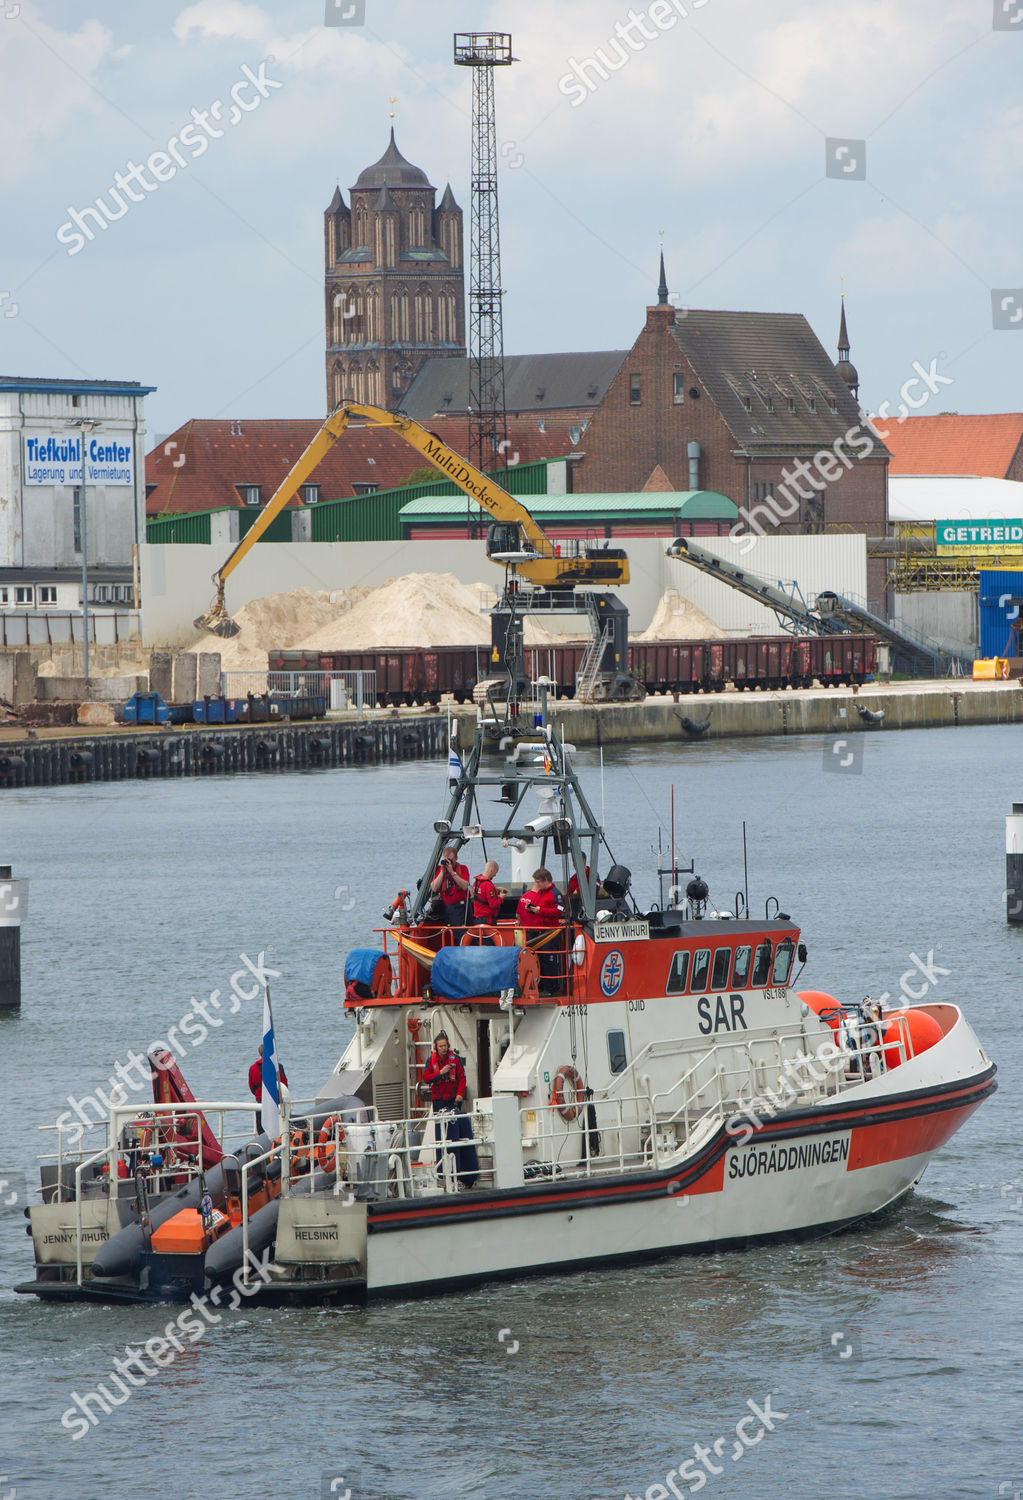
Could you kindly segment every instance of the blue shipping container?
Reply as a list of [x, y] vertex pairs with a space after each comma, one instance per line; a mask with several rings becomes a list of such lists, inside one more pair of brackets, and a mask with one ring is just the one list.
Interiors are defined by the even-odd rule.
[[980, 655], [984, 657], [1007, 656], [1014, 608], [1007, 601], [1014, 597], [1023, 599], [1023, 571], [981, 570], [979, 576]]

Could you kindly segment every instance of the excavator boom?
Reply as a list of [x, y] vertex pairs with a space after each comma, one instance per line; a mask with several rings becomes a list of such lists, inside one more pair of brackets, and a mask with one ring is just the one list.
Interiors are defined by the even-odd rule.
[[238, 628], [228, 615], [225, 602], [226, 580], [314, 471], [333, 444], [354, 421], [395, 432], [495, 518], [487, 554], [536, 587], [548, 589], [628, 583], [628, 562], [623, 550], [585, 545], [562, 549], [554, 544], [522, 503], [410, 417], [370, 406], [351, 403], [339, 407], [329, 416], [287, 475], [246, 536], [237, 544], [213, 578], [217, 593], [209, 612], [195, 620], [195, 627], [226, 637], [238, 634]]

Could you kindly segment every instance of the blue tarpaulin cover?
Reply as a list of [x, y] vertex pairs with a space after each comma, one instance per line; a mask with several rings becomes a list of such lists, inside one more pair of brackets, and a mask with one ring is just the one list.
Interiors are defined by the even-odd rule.
[[431, 986], [435, 994], [451, 1000], [462, 1000], [481, 995], [493, 995], [503, 990], [516, 988], [519, 955], [522, 950], [518, 947], [500, 947], [472, 946], [442, 948], [433, 963], [430, 978]]
[[372, 987], [374, 972], [377, 964], [384, 955], [382, 950], [361, 948], [353, 950], [348, 954], [345, 964], [344, 976], [346, 985], [355, 982], [361, 982]]

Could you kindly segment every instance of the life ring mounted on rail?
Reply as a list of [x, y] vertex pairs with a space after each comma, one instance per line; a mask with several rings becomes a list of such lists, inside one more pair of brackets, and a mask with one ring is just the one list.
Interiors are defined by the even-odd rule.
[[[560, 1067], [555, 1075], [551, 1099], [551, 1105], [556, 1108], [563, 1119], [568, 1122], [575, 1120], [582, 1112], [584, 1104], [584, 1087], [582, 1078], [578, 1070], [571, 1063]], [[571, 1088], [571, 1101], [566, 1095], [566, 1084]]]
[[[346, 1138], [340, 1115], [332, 1114], [324, 1122], [319, 1132], [315, 1149], [315, 1158], [318, 1169], [327, 1172], [334, 1172], [336, 1159], [339, 1172], [343, 1170], [347, 1160], [347, 1152], [343, 1149]], [[338, 1129], [336, 1152], [334, 1131], [337, 1125]]]

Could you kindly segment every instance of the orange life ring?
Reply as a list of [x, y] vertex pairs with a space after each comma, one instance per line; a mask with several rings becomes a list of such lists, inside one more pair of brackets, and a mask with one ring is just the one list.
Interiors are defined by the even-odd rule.
[[[583, 1080], [578, 1070], [572, 1064], [560, 1066], [555, 1076], [550, 1104], [556, 1108], [563, 1119], [569, 1122], [573, 1121], [581, 1114], [583, 1107]], [[565, 1084], [570, 1084], [573, 1092], [573, 1103], [566, 1102]]]
[[[319, 1132], [314, 1153], [316, 1163], [319, 1169], [326, 1172], [332, 1172], [335, 1165], [335, 1150], [334, 1127], [340, 1125], [340, 1116], [333, 1114], [325, 1120]], [[337, 1143], [340, 1147], [345, 1141], [345, 1132], [342, 1126], [338, 1133]]]
[[460, 941], [460, 946], [481, 945], [487, 940], [491, 940], [493, 945], [499, 945], [500, 939], [500, 929], [492, 924], [484, 924], [480, 923], [468, 927]]

